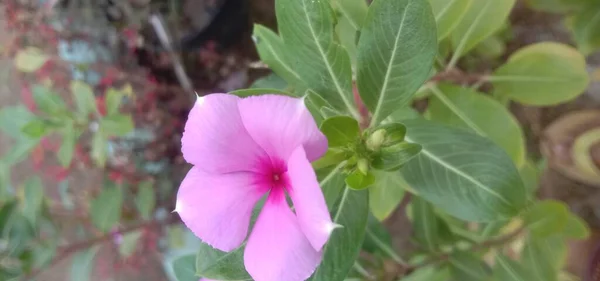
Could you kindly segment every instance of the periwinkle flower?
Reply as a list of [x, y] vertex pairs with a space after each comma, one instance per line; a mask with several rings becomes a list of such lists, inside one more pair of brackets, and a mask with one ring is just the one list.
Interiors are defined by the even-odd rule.
[[[237, 248], [246, 240], [253, 208], [264, 195], [268, 193], [265, 203], [249, 236], [244, 253], [244, 261], [247, 272], [257, 281], [301, 281], [309, 278], [321, 261], [323, 247], [336, 226], [332, 221], [314, 171], [310, 163], [319, 158], [327, 151], [327, 139], [320, 131], [302, 99], [273, 95], [266, 95], [244, 98], [226, 94], [212, 94], [198, 99], [190, 113], [182, 140], [182, 149], [185, 160], [194, 166], [183, 180], [177, 195], [176, 211], [189, 229], [203, 241], [217, 249], [228, 252]], [[287, 195], [292, 199], [294, 212], [288, 204]]]

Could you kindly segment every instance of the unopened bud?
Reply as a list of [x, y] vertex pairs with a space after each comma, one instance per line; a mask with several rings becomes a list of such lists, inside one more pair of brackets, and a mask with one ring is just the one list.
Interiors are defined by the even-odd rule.
[[384, 129], [380, 129], [371, 134], [371, 135], [367, 140], [366, 145], [367, 143], [367, 148], [372, 151], [376, 151], [382, 146], [385, 141], [386, 136], [386, 132]]

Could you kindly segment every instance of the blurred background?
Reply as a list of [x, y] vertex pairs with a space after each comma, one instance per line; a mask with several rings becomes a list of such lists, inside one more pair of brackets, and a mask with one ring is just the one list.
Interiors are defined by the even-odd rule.
[[[0, 214], [0, 280], [135, 280], [175, 280], [171, 262], [179, 256], [196, 253], [199, 241], [182, 226], [177, 215], [172, 213], [178, 184], [189, 168], [180, 154], [180, 138], [188, 112], [197, 94], [228, 92], [245, 87], [282, 88], [286, 84], [259, 61], [252, 37], [253, 22], [277, 30], [273, 0], [0, 0]], [[595, 268], [600, 256], [597, 246], [600, 235], [600, 175], [578, 170], [573, 164], [573, 145], [578, 137], [600, 127], [600, 18], [600, 9], [589, 18], [589, 42], [583, 47], [568, 22], [575, 16], [566, 10], [548, 9], [538, 1], [518, 1], [505, 27], [480, 45], [459, 63], [464, 72], [486, 74], [506, 60], [509, 55], [522, 46], [541, 41], [555, 41], [578, 45], [587, 56], [588, 68], [592, 81], [586, 93], [571, 102], [552, 107], [533, 107], [513, 104], [510, 109], [520, 122], [526, 135], [528, 152], [537, 161], [531, 171], [539, 197], [563, 200], [590, 224], [593, 234], [588, 240], [569, 243], [567, 269], [575, 275], [584, 276]], [[402, 253], [411, 249], [410, 226], [402, 207], [385, 222], [395, 248]], [[600, 168], [600, 141], [584, 152]], [[426, 99], [414, 103], [416, 109], [425, 108]]]

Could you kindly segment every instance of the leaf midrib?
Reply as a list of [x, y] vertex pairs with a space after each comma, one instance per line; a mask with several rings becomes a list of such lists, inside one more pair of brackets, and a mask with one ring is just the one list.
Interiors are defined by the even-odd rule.
[[399, 47], [399, 42], [400, 36], [404, 28], [404, 24], [406, 20], [406, 16], [412, 1], [409, 0], [405, 8], [404, 12], [402, 16], [402, 20], [395, 39], [394, 46], [387, 68], [386, 73], [382, 87], [379, 94], [379, 99], [375, 109], [373, 115], [370, 126], [374, 126], [378, 120], [378, 115], [380, 114], [381, 108], [387, 92], [387, 89], [393, 67], [395, 58]]
[[488, 0], [488, 1], [485, 6], [481, 9], [481, 11], [476, 17], [467, 30], [462, 38], [453, 55], [449, 64], [448, 65], [448, 69], [449, 69], [455, 66], [457, 61], [459, 59], [468, 39], [469, 39], [471, 35], [479, 24], [479, 23], [483, 17], [484, 14], [487, 10], [493, 1], [498, 1], [496, 0]]
[[[479, 187], [483, 190], [487, 192], [497, 198], [504, 203], [509, 206], [511, 206], [510, 202], [502, 196], [496, 192], [474, 178], [453, 166], [444, 161], [433, 154], [423, 146], [422, 147], [421, 153], [444, 167], [445, 168], [453, 172], [457, 175], [465, 179]], [[408, 135], [404, 140], [415, 143]]]
[[[350, 102], [348, 101], [340, 84], [328, 61], [327, 55], [324, 50], [319, 41], [311, 21], [309, 17], [307, 7], [305, 2], [306, 0], [293, 0], [295, 1], [299, 1], [301, 2], [307, 24], [311, 33], [312, 38], [314, 41], [326, 67], [329, 74], [333, 81], [337, 91], [344, 103], [348, 108], [350, 112], [354, 115], [355, 110], [353, 108]], [[332, 44], [336, 44], [333, 41]]]
[[513, 268], [505, 261], [503, 257], [498, 256], [497, 260], [500, 266], [501, 266], [507, 270], [509, 274], [513, 277], [513, 280], [517, 280], [524, 281], [519, 274], [515, 272]]
[[275, 50], [270, 42], [267, 42], [267, 47], [277, 61], [279, 61], [282, 66], [289, 72], [299, 81], [301, 81], [301, 77], [291, 68], [287, 65], [287, 64], [278, 54]]

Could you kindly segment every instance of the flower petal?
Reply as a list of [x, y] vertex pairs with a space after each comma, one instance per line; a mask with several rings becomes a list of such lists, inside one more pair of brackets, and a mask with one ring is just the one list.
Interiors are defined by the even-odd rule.
[[321, 253], [313, 248], [302, 232], [295, 216], [288, 206], [282, 189], [273, 189], [262, 210], [247, 243], [244, 256], [245, 268], [255, 281], [302, 281], [308, 279], [321, 261]]
[[182, 220], [189, 229], [204, 242], [219, 250], [230, 251], [240, 246], [247, 236], [252, 211], [254, 206], [267, 190], [257, 183], [255, 174], [243, 172], [215, 175], [206, 173], [197, 167], [193, 167], [183, 181], [178, 191], [175, 211], [179, 214]]
[[332, 221], [322, 192], [315, 173], [307, 158], [303, 148], [299, 146], [292, 154], [288, 161], [288, 176], [291, 187], [288, 187], [288, 191], [293, 202], [296, 214], [298, 218], [300, 227], [314, 248], [318, 251], [320, 251], [329, 238], [336, 226]]
[[239, 105], [240, 113], [245, 126], [248, 132], [257, 143], [272, 157], [277, 157], [282, 160], [288, 159], [294, 149], [300, 145], [304, 146], [309, 160], [313, 161], [321, 157], [327, 151], [327, 139], [319, 130], [311, 114], [306, 107], [303, 99], [277, 95], [264, 95], [250, 97], [240, 100]]
[[225, 94], [213, 94], [198, 98], [189, 115], [182, 138], [182, 152], [186, 161], [208, 172], [215, 173], [225, 173], [241, 171], [260, 171], [260, 161], [269, 159], [263, 149], [253, 140], [244, 127], [238, 108], [239, 97]]

